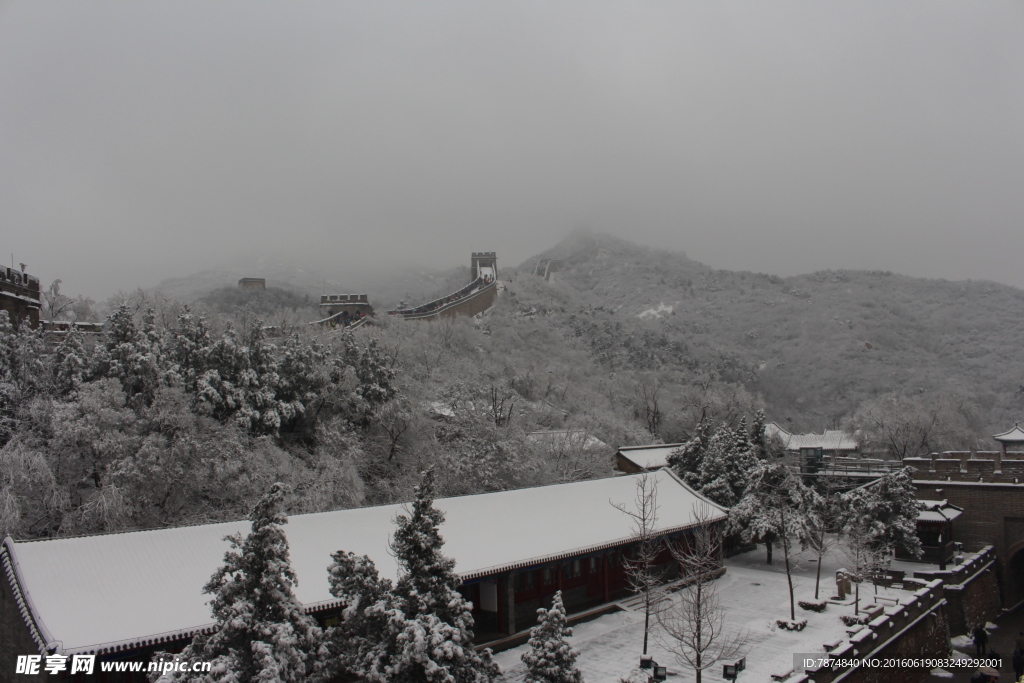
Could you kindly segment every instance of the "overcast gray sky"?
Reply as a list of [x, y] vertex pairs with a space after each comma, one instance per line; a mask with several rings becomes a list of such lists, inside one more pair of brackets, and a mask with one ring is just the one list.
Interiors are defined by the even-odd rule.
[[96, 297], [268, 253], [337, 269], [415, 264], [436, 267], [464, 265], [471, 250], [497, 250], [500, 263], [517, 264], [581, 225], [677, 251], [716, 267], [789, 274], [828, 268], [873, 268], [931, 277], [990, 279], [1024, 287], [1024, 0], [804, 0], [417, 2], [0, 2], [0, 252], [26, 263], [46, 282], [60, 276], [67, 291]]

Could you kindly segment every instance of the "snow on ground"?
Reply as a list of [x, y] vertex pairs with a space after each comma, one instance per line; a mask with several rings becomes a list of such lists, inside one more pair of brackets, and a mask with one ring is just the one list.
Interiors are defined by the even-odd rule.
[[[775, 619], [789, 619], [788, 589], [781, 554], [776, 550], [775, 565], [766, 566], [763, 546], [756, 550], [726, 560], [727, 573], [716, 582], [721, 605], [725, 611], [726, 630], [744, 630], [749, 638], [746, 648], [747, 668], [740, 678], [751, 683], [771, 683], [771, 674], [784, 672], [793, 668], [793, 653], [824, 654], [823, 643], [847, 638], [847, 629], [838, 617], [842, 614], [854, 614], [852, 600], [842, 605], [830, 603], [824, 613], [809, 612], [796, 607], [797, 620], [807, 619], [808, 626], [800, 633], [778, 629]], [[643, 612], [617, 612], [574, 627], [572, 645], [581, 652], [577, 662], [586, 683], [616, 683], [638, 665], [642, 650], [643, 634]], [[657, 639], [653, 628], [649, 652], [659, 664], [678, 674], [668, 680], [681, 682], [693, 680], [693, 675], [683, 669]], [[519, 658], [528, 646], [524, 645], [495, 655], [509, 683], [522, 681], [526, 672]], [[793, 573], [796, 600], [812, 600], [814, 596], [815, 564], [808, 562]], [[827, 599], [835, 594], [835, 570], [841, 566], [842, 558], [829, 556], [823, 561], [820, 598]], [[861, 608], [873, 604], [874, 588], [869, 584], [861, 588]], [[704, 672], [704, 681], [723, 681], [721, 663]], [[911, 594], [905, 590], [878, 588], [879, 595], [908, 598]]]
[[656, 319], [665, 317], [672, 314], [674, 307], [671, 305], [667, 305], [663, 302], [659, 302], [659, 304], [655, 307], [650, 308], [638, 314], [638, 318], [643, 319]]
[[955, 648], [962, 649], [974, 647], [973, 638], [969, 635], [966, 634], [957, 636], [951, 639], [951, 645]]

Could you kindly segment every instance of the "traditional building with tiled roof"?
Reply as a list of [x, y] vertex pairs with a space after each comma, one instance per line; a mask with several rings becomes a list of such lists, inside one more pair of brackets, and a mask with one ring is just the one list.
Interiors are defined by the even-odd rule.
[[792, 434], [775, 423], [767, 423], [765, 427], [765, 434], [769, 437], [776, 437], [780, 440], [787, 451], [797, 452], [802, 449], [813, 448], [820, 448], [824, 454], [843, 455], [858, 453], [860, 448], [859, 440], [855, 436], [841, 430], [826, 430], [821, 434], [812, 433], [800, 434]]
[[670, 444], [655, 444], [636, 446], [624, 446], [619, 448], [615, 455], [615, 467], [618, 471], [630, 474], [656, 470], [668, 466], [668, 458], [671, 453], [685, 444], [679, 443]]
[[[222, 563], [228, 535], [249, 532], [250, 522], [240, 521], [187, 527], [41, 540], [4, 539], [0, 553], [4, 574], [0, 615], [7, 636], [0, 643], [0, 670], [14, 671], [14, 656], [33, 652], [66, 654], [93, 653], [109, 659], [146, 659], [156, 650], [181, 648], [195, 633], [211, 629], [212, 619], [203, 587]], [[456, 560], [455, 570], [463, 581], [462, 592], [472, 602], [478, 641], [495, 641], [534, 625], [537, 607], [548, 603], [556, 590], [562, 590], [567, 609], [577, 612], [605, 604], [627, 590], [621, 559], [634, 543], [632, 519], [611, 504], [633, 505], [638, 476], [618, 477], [436, 500], [447, 519], [440, 530], [445, 542], [444, 553]], [[346, 550], [371, 557], [384, 577], [397, 578], [398, 566], [388, 547], [396, 516], [404, 512], [401, 504], [291, 516], [285, 530], [297, 578], [296, 597], [322, 624], [336, 623], [342, 605], [329, 592], [327, 569], [334, 551]], [[709, 510], [711, 525], [725, 521], [728, 511], [701, 497], [666, 469], [651, 474], [658, 487], [657, 533], [663, 537], [683, 537], [700, 523], [696, 510]], [[672, 570], [669, 556], [660, 559]]]

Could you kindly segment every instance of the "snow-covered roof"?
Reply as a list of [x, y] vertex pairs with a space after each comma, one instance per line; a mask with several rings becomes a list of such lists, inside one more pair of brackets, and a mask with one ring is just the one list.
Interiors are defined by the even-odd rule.
[[[229, 534], [249, 532], [248, 520], [196, 526], [37, 541], [4, 540], [9, 578], [44, 639], [66, 653], [96, 651], [118, 645], [129, 647], [144, 641], [188, 635], [211, 624], [211, 615], [202, 589], [223, 560]], [[436, 500], [447, 519], [440, 530], [445, 542], [444, 553], [456, 560], [456, 570], [464, 580], [601, 550], [628, 542], [632, 536], [631, 519], [609, 502], [633, 506], [637, 475]], [[384, 577], [396, 577], [398, 569], [388, 547], [396, 516], [404, 512], [401, 504], [291, 516], [284, 529], [290, 545], [292, 567], [298, 579], [295, 594], [307, 609], [324, 609], [339, 603], [329, 592], [327, 570], [331, 554], [340, 549], [371, 557]], [[666, 470], [651, 473], [658, 485], [659, 518], [655, 529], [664, 534], [694, 526], [694, 511], [698, 505], [709, 505], [715, 521], [726, 517], [726, 510], [707, 501]]]
[[995, 435], [992, 437], [996, 440], [1003, 443], [1024, 443], [1024, 431], [1016, 423], [1014, 428], [1001, 434]]
[[638, 446], [620, 447], [617, 453], [642, 469], [654, 469], [664, 467], [668, 465], [667, 459], [670, 453], [684, 444], [678, 443], [672, 444], [655, 444]]
[[773, 422], [765, 425], [766, 436], [776, 436], [780, 439], [787, 450], [798, 450], [802, 448], [820, 448], [824, 450], [841, 451], [851, 451], [859, 449], [859, 441], [852, 435], [841, 430], [825, 430], [823, 434], [810, 433], [804, 434], [791, 434]]
[[950, 521], [959, 517], [962, 513], [964, 509], [952, 504], [945, 500], [938, 501], [930, 500], [918, 500], [922, 508], [918, 514], [918, 521], [933, 522], [943, 522]]

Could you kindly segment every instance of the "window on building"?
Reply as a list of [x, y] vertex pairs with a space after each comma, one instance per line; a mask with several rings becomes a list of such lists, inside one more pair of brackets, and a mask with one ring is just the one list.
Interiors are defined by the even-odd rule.
[[555, 569], [552, 567], [545, 567], [543, 571], [543, 581], [544, 585], [552, 585], [555, 581]]
[[532, 590], [534, 586], [534, 572], [530, 571], [525, 572], [516, 573], [515, 580], [515, 592], [522, 592]]
[[598, 572], [598, 556], [593, 556], [589, 558], [589, 573], [593, 574]]
[[577, 559], [572, 562], [572, 577], [578, 577], [582, 575], [582, 560]]

